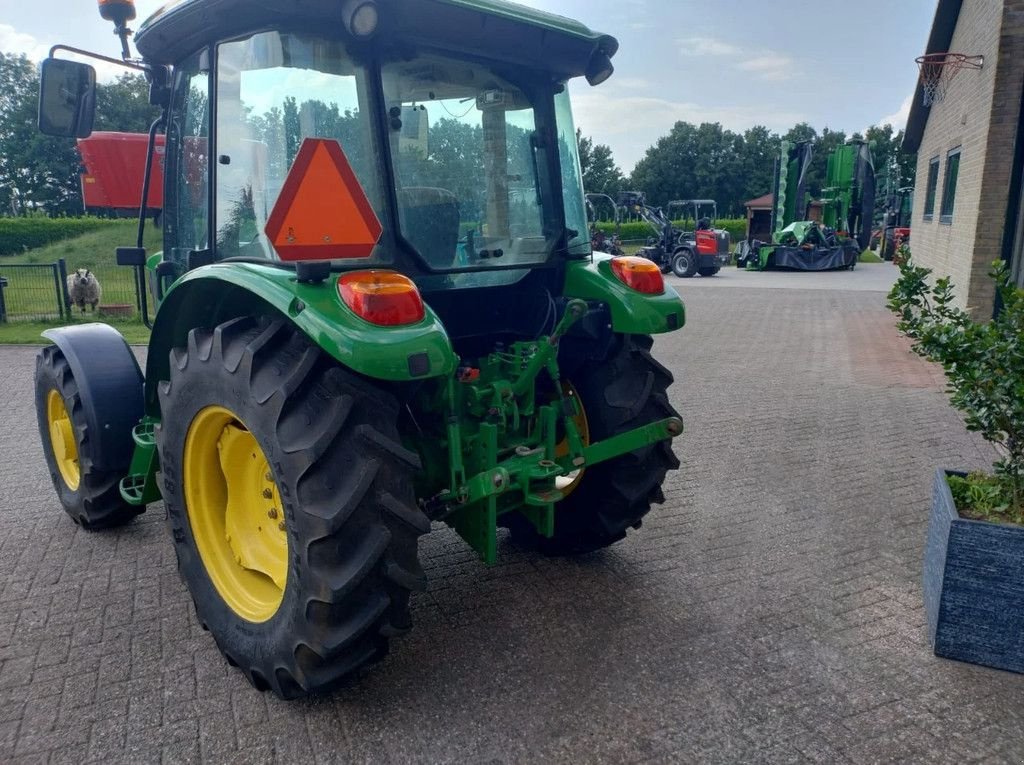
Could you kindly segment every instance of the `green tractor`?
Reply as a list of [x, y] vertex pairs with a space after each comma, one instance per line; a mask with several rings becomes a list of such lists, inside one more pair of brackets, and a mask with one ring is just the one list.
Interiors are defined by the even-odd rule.
[[[141, 59], [129, 55], [131, 0], [99, 0], [102, 15], [116, 24], [128, 66], [144, 71], [162, 115], [150, 131], [149, 152], [165, 133], [163, 252], [149, 255], [139, 242], [117, 250], [118, 263], [134, 269], [140, 309], [152, 329], [144, 376], [122, 336], [106, 324], [51, 329], [36, 368], [36, 405], [46, 459], [61, 503], [74, 521], [90, 531], [124, 524], [154, 502], [163, 501], [180, 571], [204, 628], [253, 685], [289, 699], [329, 689], [347, 674], [384, 656], [390, 639], [410, 629], [409, 594], [426, 586], [416, 547], [433, 522], [449, 524], [488, 564], [496, 561], [499, 526], [508, 528], [513, 541], [552, 555], [584, 553], [611, 545], [639, 526], [678, 463], [670, 444], [684, 427], [667, 394], [673, 375], [651, 356], [652, 336], [683, 327], [685, 308], [653, 262], [591, 251], [568, 82], [582, 76], [595, 86], [610, 77], [617, 41], [564, 18], [494, 0], [179, 0], [162, 7], [134, 36]], [[40, 128], [48, 134], [83, 138], [92, 130], [96, 81], [92, 66], [50, 56], [42, 69]]]

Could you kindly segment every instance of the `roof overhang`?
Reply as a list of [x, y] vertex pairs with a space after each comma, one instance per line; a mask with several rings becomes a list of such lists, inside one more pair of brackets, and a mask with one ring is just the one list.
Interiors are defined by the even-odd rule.
[[[562, 79], [583, 76], [596, 51], [612, 58], [619, 47], [615, 37], [595, 32], [573, 20], [501, 0], [378, 0], [381, 21], [380, 38], [401, 40], [545, 70]], [[259, 30], [272, 29], [330, 29], [335, 22], [338, 35], [343, 35], [342, 14], [343, 0], [174, 0], [161, 8], [141, 26], [136, 36], [136, 46], [147, 60], [161, 64], [173, 64], [210, 43]]]
[[[947, 52], [952, 41], [962, 5], [962, 0], [939, 0], [925, 54]], [[930, 112], [930, 107], [923, 104], [923, 88], [918, 80], [913, 98], [902, 145], [904, 152], [915, 154], [919, 149]]]

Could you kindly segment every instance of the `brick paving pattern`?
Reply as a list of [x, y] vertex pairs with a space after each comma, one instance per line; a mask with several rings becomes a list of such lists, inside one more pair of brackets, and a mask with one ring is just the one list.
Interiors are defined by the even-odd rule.
[[92, 534], [78, 530], [59, 508], [42, 460], [31, 399], [34, 349], [0, 349], [0, 762], [666, 762], [1020, 761], [1024, 756], [1024, 677], [936, 659], [926, 645], [919, 579], [931, 477], [935, 466], [980, 467], [992, 461], [988, 445], [963, 431], [958, 415], [947, 406], [939, 372], [908, 354], [877, 292], [718, 288], [713, 280], [692, 280], [681, 287], [689, 307], [689, 327], [657, 342], [656, 354], [677, 374], [672, 396], [688, 427], [676, 449], [684, 464], [665, 489], [668, 501], [623, 543], [608, 551], [572, 560], [549, 560], [502, 544], [499, 564], [488, 570], [451, 532], [439, 527], [420, 545], [430, 588], [414, 600], [416, 626], [385, 662], [328, 698], [287, 704], [253, 690], [222, 658], [194, 618], [157, 505], [126, 529]]

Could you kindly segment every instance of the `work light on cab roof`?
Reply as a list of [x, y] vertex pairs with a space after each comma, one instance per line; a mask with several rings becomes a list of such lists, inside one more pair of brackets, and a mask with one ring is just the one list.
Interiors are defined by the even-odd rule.
[[[133, 34], [134, 4], [128, 0], [99, 0], [102, 18], [113, 22], [123, 46], [123, 66], [144, 73], [161, 117], [151, 126], [140, 199], [147, 199], [158, 146], [163, 170], [162, 252], [151, 254], [143, 247], [147, 208], [141, 210], [135, 246], [117, 249], [118, 264], [134, 267], [140, 318], [152, 328], [144, 376], [120, 333], [100, 323], [47, 331], [52, 343], [39, 354], [35, 392], [44, 455], [61, 505], [85, 530], [117, 526], [162, 500], [183, 581], [194, 601], [197, 620], [255, 687], [288, 699], [333, 689], [345, 675], [385, 657], [389, 640], [411, 628], [410, 593], [427, 587], [417, 541], [436, 524], [447, 524], [489, 565], [502, 556], [501, 535], [542, 555], [568, 555], [598, 550], [623, 540], [664, 497], [665, 475], [679, 466], [671, 442], [684, 428], [668, 397], [672, 374], [652, 357], [653, 337], [684, 326], [685, 307], [656, 264], [640, 257], [612, 257], [592, 251], [569, 83], [584, 79], [596, 86], [610, 77], [618, 41], [569, 19], [502, 0], [169, 0]], [[40, 130], [63, 138], [89, 136], [95, 114], [95, 69], [77, 60], [50, 58], [41, 69]]]

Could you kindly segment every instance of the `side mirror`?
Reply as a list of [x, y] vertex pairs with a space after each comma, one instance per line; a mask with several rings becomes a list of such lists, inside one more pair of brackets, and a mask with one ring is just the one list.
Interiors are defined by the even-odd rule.
[[42, 62], [38, 125], [41, 132], [49, 136], [84, 138], [92, 134], [95, 114], [96, 90], [96, 75], [93, 66], [68, 60], [49, 58]]

